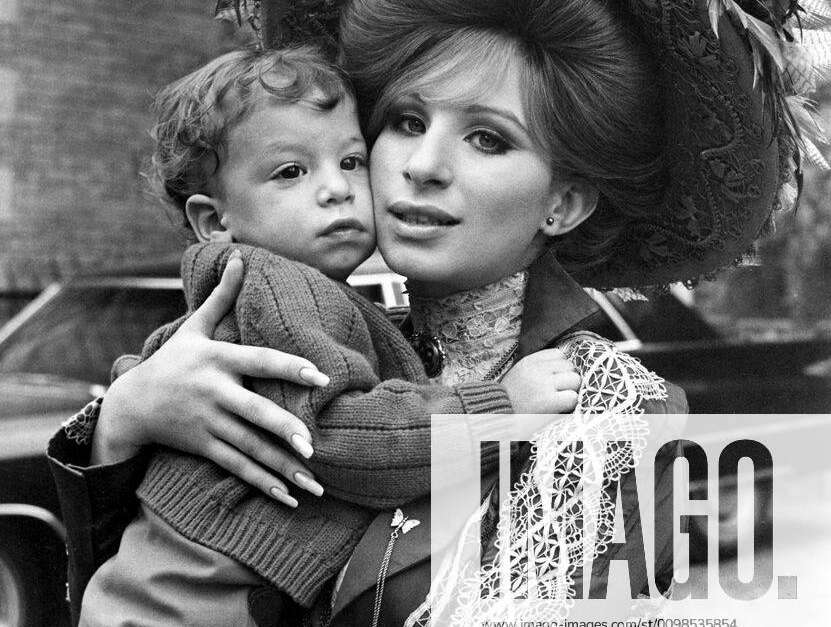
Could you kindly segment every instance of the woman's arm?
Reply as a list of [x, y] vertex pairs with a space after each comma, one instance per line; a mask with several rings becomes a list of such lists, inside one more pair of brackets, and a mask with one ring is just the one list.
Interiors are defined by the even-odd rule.
[[[330, 385], [316, 388], [300, 387], [282, 380], [251, 378], [250, 388], [301, 418], [311, 432], [316, 454], [307, 462], [332, 495], [349, 501], [378, 508], [402, 503], [429, 492], [431, 414], [500, 413], [540, 411], [543, 407], [553, 412], [558, 402], [567, 411], [560, 396], [573, 403], [576, 393], [561, 393], [563, 376], [547, 362], [528, 366], [526, 376], [542, 392], [512, 399], [503, 385], [489, 382], [447, 387], [430, 384], [413, 349], [376, 306], [360, 299], [312, 269], [255, 248], [234, 245], [245, 255], [246, 277], [237, 301], [233, 328], [223, 330], [243, 344], [279, 348], [307, 358], [330, 376]], [[231, 249], [215, 244], [192, 247], [185, 256], [185, 266], [200, 269], [183, 278], [193, 305], [211, 290]], [[478, 448], [467, 429], [473, 420], [459, 419], [458, 445]], [[576, 387], [577, 375], [564, 375]]]
[[[229, 263], [216, 288], [157, 352], [115, 380], [105, 396], [92, 438], [89, 462], [93, 465], [112, 464], [132, 457], [146, 444], [155, 443], [203, 456], [248, 482], [277, 487], [279, 492], [286, 493], [285, 485], [277, 476], [292, 479], [299, 471], [309, 471], [279, 443], [285, 443], [305, 458], [313, 454], [310, 435], [304, 423], [286, 410], [242, 387], [242, 377], [277, 377], [304, 386], [328, 384], [328, 379], [309, 360], [265, 348], [236, 345], [211, 339], [217, 326], [235, 302], [243, 277], [242, 259], [235, 256]], [[265, 432], [279, 437], [275, 440], [264, 437]]]
[[[144, 476], [147, 460], [140, 446], [150, 441], [165, 443], [186, 439], [184, 446], [200, 448], [208, 458], [244, 479], [262, 485], [284, 486], [269, 467], [289, 477], [305, 467], [277, 443], [261, 437], [251, 422], [262, 425], [277, 435], [307, 434], [305, 426], [295, 417], [264, 399], [254, 399], [239, 412], [250, 419], [234, 417], [217, 387], [200, 384], [200, 395], [188, 389], [213, 362], [215, 380], [227, 381], [227, 386], [238, 388], [237, 396], [247, 393], [240, 382], [244, 373], [283, 377], [301, 385], [325, 384], [326, 378], [315, 368], [301, 376], [300, 368], [310, 366], [309, 362], [277, 351], [253, 347], [236, 346], [211, 340], [210, 335], [234, 302], [242, 281], [242, 260], [231, 259], [216, 290], [192, 316], [188, 323], [155, 361], [167, 362], [169, 380], [155, 379], [151, 360], [117, 378], [104, 399], [95, 400], [68, 421], [49, 442], [47, 454], [56, 484], [67, 532], [69, 594], [76, 612], [84, 589], [95, 570], [116, 552], [123, 530], [137, 512], [136, 488]], [[189, 411], [148, 414], [141, 409], [161, 406], [166, 398], [187, 409], [184, 393], [199, 396], [201, 414]], [[121, 402], [122, 395], [129, 396], [134, 385], [143, 402], [132, 412]], [[224, 422], [233, 423], [217, 435], [210, 427]], [[154, 426], [137, 428], [136, 421], [149, 421]]]

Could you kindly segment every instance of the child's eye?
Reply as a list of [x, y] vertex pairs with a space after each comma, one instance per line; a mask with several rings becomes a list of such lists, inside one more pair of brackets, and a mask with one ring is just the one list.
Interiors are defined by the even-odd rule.
[[472, 133], [465, 139], [477, 149], [488, 154], [504, 154], [510, 147], [509, 143], [496, 134], [490, 131], [479, 130]]
[[426, 130], [426, 125], [420, 118], [412, 114], [403, 113], [398, 115], [394, 122], [394, 128], [398, 131], [408, 135], [418, 135], [423, 134]]
[[366, 166], [366, 158], [361, 155], [351, 155], [341, 160], [340, 165], [341, 169], [349, 171], [355, 170], [361, 167]]
[[287, 164], [276, 169], [271, 176], [272, 179], [296, 179], [308, 172], [301, 166], [292, 162], [291, 164]]

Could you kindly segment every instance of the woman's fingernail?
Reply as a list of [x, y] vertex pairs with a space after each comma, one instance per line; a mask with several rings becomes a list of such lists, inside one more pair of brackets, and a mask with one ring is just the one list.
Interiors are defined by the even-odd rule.
[[294, 478], [297, 484], [308, 491], [317, 496], [322, 496], [324, 489], [322, 485], [305, 473], [301, 472], [296, 472]]
[[291, 435], [291, 441], [295, 449], [305, 458], [311, 457], [314, 451], [312, 445], [305, 437], [298, 433]]
[[239, 249], [235, 249], [230, 253], [229, 260], [239, 258], [241, 258], [242, 255], [240, 250]]
[[286, 492], [279, 488], [275, 486], [270, 489], [270, 494], [277, 500], [291, 507], [296, 508], [298, 505], [298, 501]]
[[322, 387], [328, 385], [330, 381], [329, 377], [316, 369], [311, 367], [304, 367], [299, 370], [299, 377], [303, 380], [314, 385]]

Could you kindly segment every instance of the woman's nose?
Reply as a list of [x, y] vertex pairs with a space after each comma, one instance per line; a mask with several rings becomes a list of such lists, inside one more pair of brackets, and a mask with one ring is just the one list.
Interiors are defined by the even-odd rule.
[[425, 186], [446, 187], [452, 179], [452, 173], [449, 163], [449, 157], [439, 138], [432, 136], [428, 133], [419, 137], [415, 140], [417, 144], [405, 164], [403, 174], [406, 180], [420, 187]]
[[354, 196], [351, 185], [343, 170], [339, 168], [327, 173], [317, 192], [317, 202], [322, 207], [337, 205], [353, 200]]

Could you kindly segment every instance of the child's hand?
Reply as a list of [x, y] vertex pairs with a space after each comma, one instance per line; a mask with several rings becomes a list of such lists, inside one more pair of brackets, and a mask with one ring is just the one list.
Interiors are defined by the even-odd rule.
[[578, 392], [581, 382], [581, 378], [573, 366], [558, 349], [546, 349], [523, 358], [510, 369], [502, 379], [502, 383], [506, 388], [516, 413], [567, 413], [573, 411], [576, 406]]

